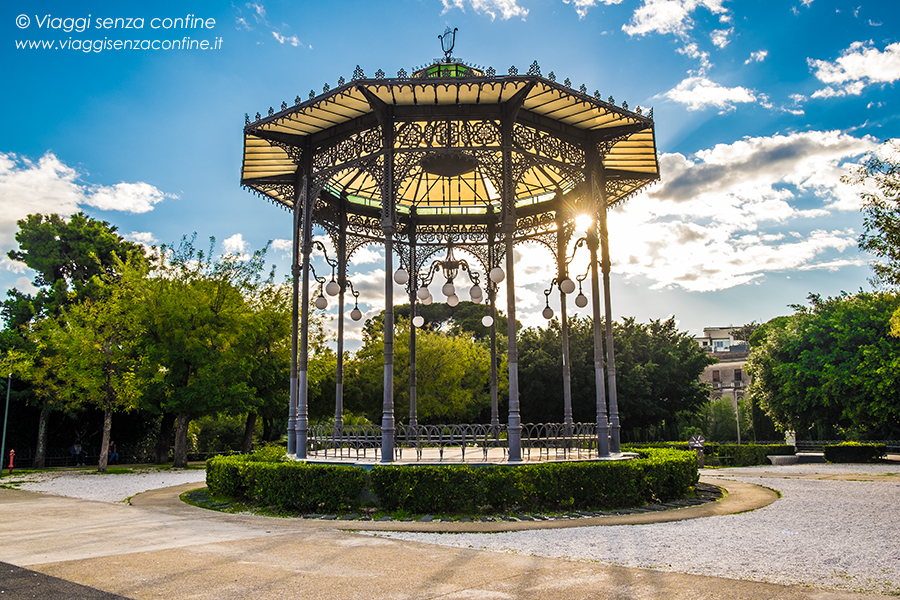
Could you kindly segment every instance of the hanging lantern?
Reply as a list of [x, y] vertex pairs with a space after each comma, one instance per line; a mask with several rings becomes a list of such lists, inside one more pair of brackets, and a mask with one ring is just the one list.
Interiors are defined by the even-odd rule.
[[482, 317], [481, 322], [484, 327], [491, 327], [493, 324], [493, 318], [489, 315], [485, 315], [487, 316]]
[[575, 300], [576, 307], [583, 308], [588, 305], [588, 299], [583, 293], [579, 293]]
[[405, 269], [401, 268], [394, 273], [393, 278], [395, 282], [399, 285], [405, 285], [409, 280], [409, 273]]
[[454, 307], [458, 305], [459, 301], [459, 297], [455, 294], [451, 294], [451, 295], [447, 297], [447, 304], [452, 307]]
[[442, 292], [449, 300], [449, 297], [455, 295], [455, 287], [452, 281], [448, 280], [442, 287]]
[[483, 298], [483, 294], [482, 290], [479, 285], [476, 284], [471, 288], [470, 293], [470, 298], [472, 302], [476, 303], [480, 303]]
[[321, 294], [316, 298], [315, 303], [315, 308], [323, 310], [327, 307], [327, 299]]
[[335, 280], [331, 280], [325, 287], [325, 291], [328, 295], [332, 296], [336, 296], [340, 291], [340, 286]]
[[425, 298], [420, 299], [422, 304], [427, 306], [428, 305], [432, 304], [433, 300], [433, 296], [429, 293]]
[[356, 307], [350, 312], [350, 316], [353, 321], [359, 321], [362, 317], [362, 313], [358, 307]]
[[505, 277], [504, 271], [498, 266], [493, 268], [490, 272], [489, 276], [491, 280], [495, 283], [499, 283], [503, 281]]
[[554, 314], [552, 309], [551, 309], [548, 304], [544, 309], [543, 308], [542, 315], [545, 319], [550, 320], [553, 316]]
[[423, 300], [431, 295], [429, 290], [427, 287], [423, 286], [418, 289], [417, 293], [417, 297], [421, 300]]
[[412, 323], [415, 327], [420, 328], [424, 325], [424, 318], [420, 315], [418, 315], [413, 318]]
[[566, 294], [570, 294], [574, 292], [576, 288], [576, 283], [567, 277], [559, 283], [559, 287], [562, 292]]

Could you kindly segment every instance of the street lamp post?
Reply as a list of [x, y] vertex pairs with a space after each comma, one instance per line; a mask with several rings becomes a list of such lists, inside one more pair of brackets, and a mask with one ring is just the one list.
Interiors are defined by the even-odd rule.
[[0, 442], [0, 462], [5, 458], [5, 443], [9, 408], [9, 404], [11, 385], [11, 373], [9, 373], [8, 378], [5, 409], [4, 416], [2, 438], [2, 442]]

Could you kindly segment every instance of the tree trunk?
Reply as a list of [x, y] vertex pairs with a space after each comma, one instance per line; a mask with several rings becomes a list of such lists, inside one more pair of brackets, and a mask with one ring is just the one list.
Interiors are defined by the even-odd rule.
[[188, 427], [190, 420], [187, 414], [182, 412], [177, 415], [177, 422], [175, 434], [174, 455], [173, 467], [178, 468], [187, 468], [187, 441]]
[[167, 463], [172, 440], [172, 435], [176, 417], [175, 414], [165, 413], [162, 418], [160, 428], [160, 432], [157, 441], [155, 452], [156, 455], [155, 460], [156, 464], [162, 464]]
[[272, 435], [272, 431], [274, 424], [272, 418], [263, 417], [263, 426], [262, 439], [267, 442], [271, 441]]
[[257, 412], [248, 412], [242, 444], [242, 453], [246, 454], [251, 452], [251, 450], [257, 418]]
[[49, 419], [50, 409], [49, 401], [44, 400], [41, 407], [38, 431], [37, 446], [34, 460], [32, 466], [34, 468], [44, 468], [45, 464], [47, 437], [47, 427]]
[[99, 457], [98, 472], [106, 472], [108, 464], [108, 452], [110, 440], [112, 416], [113, 411], [110, 404], [107, 402], [104, 413], [104, 417], [101, 446]]

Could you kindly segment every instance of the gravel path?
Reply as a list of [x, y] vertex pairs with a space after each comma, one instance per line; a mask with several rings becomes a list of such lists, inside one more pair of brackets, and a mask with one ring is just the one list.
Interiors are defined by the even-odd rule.
[[107, 502], [121, 502], [134, 495], [145, 491], [189, 483], [205, 483], [205, 469], [170, 470], [142, 469], [128, 474], [100, 474], [96, 470], [82, 471], [58, 471], [31, 473], [17, 476], [14, 472], [12, 476], [6, 475], [0, 480], [0, 484], [7, 486], [14, 485], [17, 489], [47, 493], [62, 496]]
[[[881, 475], [900, 472], [900, 465], [856, 465], [850, 466], [818, 464], [776, 468], [762, 467], [725, 471], [722, 476], [778, 489], [784, 496], [772, 505], [749, 513], [652, 525], [594, 527], [487, 534], [390, 533], [390, 538], [514, 553], [592, 561], [686, 573], [787, 584], [802, 584], [866, 592], [900, 594], [900, 483], [896, 479], [876, 482], [767, 478], [767, 473], [828, 476], [850, 474]], [[705, 471], [704, 476], [717, 476], [717, 471]]]

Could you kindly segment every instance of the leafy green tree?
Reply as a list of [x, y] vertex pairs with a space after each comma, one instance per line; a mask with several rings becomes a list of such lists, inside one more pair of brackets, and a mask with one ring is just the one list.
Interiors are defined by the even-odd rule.
[[[694, 413], [708, 401], [709, 389], [698, 381], [705, 367], [715, 361], [688, 334], [677, 330], [673, 319], [640, 324], [632, 318], [627, 318], [613, 327], [616, 356], [618, 403], [621, 428], [626, 431], [677, 423], [680, 413]], [[552, 320], [546, 329], [526, 329], [519, 338], [519, 377], [523, 420], [535, 422], [561, 422], [563, 417], [563, 387], [561, 347], [561, 328], [558, 320]], [[592, 422], [596, 417], [596, 392], [593, 367], [593, 328], [591, 319], [575, 317], [569, 319], [569, 345], [573, 417], [575, 421]]]
[[747, 367], [753, 378], [748, 390], [782, 430], [792, 430], [803, 436], [810, 432], [823, 439], [838, 435], [876, 439], [900, 435], [900, 369], [900, 339], [888, 335], [890, 317], [900, 306], [900, 298], [891, 293], [861, 293], [824, 299], [811, 293], [809, 306], [794, 305], [795, 314], [769, 321], [756, 334]]
[[67, 220], [54, 213], [46, 217], [37, 213], [18, 221], [19, 230], [16, 235], [20, 249], [8, 252], [10, 259], [22, 262], [37, 273], [33, 284], [40, 289], [34, 296], [15, 289], [8, 291], [2, 310], [5, 326], [3, 343], [7, 351], [16, 351], [22, 375], [34, 388], [32, 396], [41, 404], [34, 466], [42, 467], [45, 461], [48, 422], [51, 411], [59, 408], [58, 391], [64, 387], [54, 369], [58, 363], [52, 344], [35, 342], [35, 337], [45, 329], [40, 320], [58, 318], [65, 307], [94, 296], [102, 286], [103, 277], [116, 277], [118, 268], [130, 255], [133, 262], [143, 261], [142, 246], [124, 240], [109, 223], [93, 219], [79, 212]]
[[135, 407], [143, 380], [135, 374], [140, 360], [136, 350], [136, 343], [141, 331], [136, 309], [136, 290], [147, 272], [142, 254], [136, 261], [116, 267], [116, 275], [105, 274], [95, 277], [93, 297], [84, 299], [63, 309], [60, 317], [44, 319], [45, 327], [40, 335], [56, 349], [56, 375], [66, 381], [66, 385], [57, 388], [57, 394], [71, 407], [94, 405], [104, 412], [98, 471], [106, 472], [113, 413]]
[[864, 164], [843, 180], [848, 183], [864, 186], [861, 195], [863, 202], [862, 208], [865, 230], [859, 239], [859, 247], [882, 260], [873, 263], [874, 277], [875, 282], [895, 287], [900, 285], [900, 140], [887, 140], [882, 147], [882, 153], [870, 155]]
[[[457, 335], [436, 331], [420, 330], [416, 337], [417, 389], [417, 418], [421, 424], [476, 421], [485, 410], [490, 408], [490, 352], [483, 344], [478, 344], [468, 335]], [[345, 370], [345, 408], [350, 412], [363, 414], [372, 421], [379, 422], [382, 410], [383, 376], [383, 322], [376, 318], [368, 321], [364, 330], [363, 344]], [[401, 316], [396, 322], [394, 366], [395, 414], [398, 420], [405, 421], [408, 415], [409, 399], [409, 321]]]
[[141, 316], [144, 332], [141, 342], [145, 361], [143, 374], [155, 385], [154, 408], [158, 413], [176, 415], [174, 466], [183, 468], [187, 463], [187, 438], [189, 422], [194, 418], [220, 412], [242, 412], [253, 405], [253, 390], [250, 381], [253, 364], [247, 360], [242, 343], [242, 332], [249, 322], [251, 311], [247, 298], [267, 282], [262, 277], [265, 251], [259, 251], [247, 260], [227, 254], [213, 261], [214, 237], [207, 252], [195, 248], [194, 239], [183, 238], [177, 248], [163, 248], [155, 265], [153, 276], [146, 279], [139, 292]]

